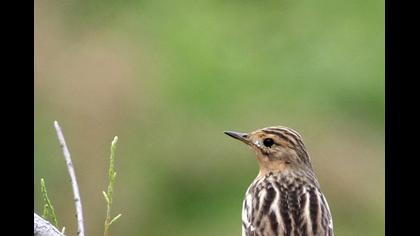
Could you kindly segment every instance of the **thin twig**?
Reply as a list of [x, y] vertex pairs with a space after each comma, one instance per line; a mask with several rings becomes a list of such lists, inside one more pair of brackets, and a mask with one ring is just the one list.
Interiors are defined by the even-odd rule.
[[76, 210], [76, 215], [78, 226], [77, 236], [84, 236], [84, 225], [83, 218], [82, 205], [77, 182], [75, 173], [70, 154], [65, 141], [63, 134], [59, 125], [57, 121], [54, 121], [54, 124], [60, 144], [61, 147], [66, 161], [67, 167], [69, 173], [72, 186], [75, 204]]

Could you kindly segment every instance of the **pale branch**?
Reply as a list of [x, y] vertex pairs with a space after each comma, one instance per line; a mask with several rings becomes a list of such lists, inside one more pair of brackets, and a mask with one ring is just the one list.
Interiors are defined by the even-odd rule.
[[66, 161], [67, 167], [69, 173], [72, 186], [75, 204], [76, 210], [76, 215], [78, 228], [77, 235], [80, 236], [84, 236], [84, 223], [83, 218], [82, 205], [78, 186], [74, 169], [71, 158], [70, 153], [67, 147], [61, 128], [56, 120], [55, 122], [54, 120], [54, 124], [59, 141]]
[[34, 213], [34, 236], [64, 236], [64, 234], [63, 234], [49, 222], [45, 220], [41, 217]]

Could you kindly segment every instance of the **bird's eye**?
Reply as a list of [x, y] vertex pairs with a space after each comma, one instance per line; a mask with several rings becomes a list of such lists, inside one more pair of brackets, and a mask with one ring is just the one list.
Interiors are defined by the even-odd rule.
[[263, 140], [263, 142], [264, 146], [269, 147], [271, 147], [274, 143], [273, 139], [269, 138], [267, 138]]

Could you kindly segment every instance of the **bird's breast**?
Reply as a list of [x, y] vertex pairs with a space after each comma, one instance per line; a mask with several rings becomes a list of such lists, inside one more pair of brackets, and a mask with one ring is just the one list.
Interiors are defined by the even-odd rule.
[[328, 227], [332, 224], [330, 212], [324, 196], [314, 182], [300, 178], [270, 174], [262, 177], [257, 177], [249, 187], [246, 192], [243, 204], [242, 215], [243, 236], [258, 235], [266, 235], [264, 236], [277, 235], [332, 235], [332, 228]]

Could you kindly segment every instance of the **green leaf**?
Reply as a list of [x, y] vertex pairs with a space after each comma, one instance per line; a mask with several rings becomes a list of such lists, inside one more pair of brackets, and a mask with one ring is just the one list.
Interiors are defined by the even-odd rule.
[[106, 203], [109, 203], [109, 199], [107, 193], [104, 191], [102, 191], [103, 195], [104, 196], [106, 201], [108, 202]]

